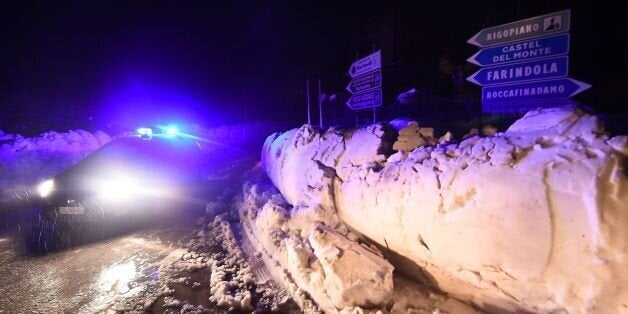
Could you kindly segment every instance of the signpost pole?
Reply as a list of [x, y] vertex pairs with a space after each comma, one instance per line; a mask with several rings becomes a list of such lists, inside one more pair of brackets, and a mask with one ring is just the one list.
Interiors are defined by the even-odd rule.
[[321, 88], [321, 81], [322, 80], [318, 79], [318, 91], [319, 109], [319, 119], [320, 127], [322, 130], [323, 126], [322, 107], [322, 103]]
[[[373, 124], [377, 123], [376, 122], [376, 107], [373, 107]], [[375, 48], [375, 44], [372, 44], [372, 52], [374, 53], [376, 52]]]
[[308, 125], [311, 125], [310, 102], [310, 95], [309, 80], [310, 79], [306, 80], [306, 87], [307, 105], [307, 111], [308, 121]]

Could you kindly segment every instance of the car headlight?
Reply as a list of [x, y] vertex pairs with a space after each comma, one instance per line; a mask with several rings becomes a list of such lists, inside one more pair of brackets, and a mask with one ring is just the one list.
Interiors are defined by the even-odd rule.
[[49, 179], [47, 180], [42, 182], [36, 187], [37, 191], [42, 198], [47, 197], [53, 191], [54, 185], [54, 181], [53, 179]]
[[131, 196], [137, 193], [139, 189], [139, 185], [138, 181], [132, 178], [126, 177], [119, 177], [114, 179], [103, 182], [100, 184], [99, 189], [101, 198], [112, 201], [120, 201], [128, 199]]

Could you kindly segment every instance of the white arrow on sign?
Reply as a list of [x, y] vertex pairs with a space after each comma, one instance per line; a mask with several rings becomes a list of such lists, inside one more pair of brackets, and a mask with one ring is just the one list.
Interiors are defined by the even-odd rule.
[[352, 63], [349, 69], [348, 73], [351, 78], [353, 78], [374, 70], [381, 68], [381, 50], [379, 50], [363, 58]]
[[590, 88], [591, 88], [592, 85], [589, 84], [584, 82], [569, 78], [569, 80], [577, 86], [576, 90], [572, 93], [571, 93], [569, 97], [572, 97]]

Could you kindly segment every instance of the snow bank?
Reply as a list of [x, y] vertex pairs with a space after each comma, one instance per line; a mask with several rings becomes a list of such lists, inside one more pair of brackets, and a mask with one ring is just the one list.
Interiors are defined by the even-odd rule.
[[376, 248], [359, 242], [357, 236], [338, 223], [323, 222], [333, 215], [319, 206], [312, 207], [290, 206], [264, 175], [259, 172], [251, 176], [243, 187], [243, 192], [237, 199], [235, 204], [241, 218], [244, 234], [255, 247], [275, 278], [279, 280], [305, 313], [317, 313], [321, 311], [332, 313], [390, 312], [397, 313], [413, 312], [422, 313], [477, 313], [473, 308], [457, 300], [446, 296], [435, 289], [422, 286], [394, 274], [392, 265], [384, 259], [380, 251]]
[[64, 133], [60, 133], [52, 131], [44, 133], [37, 137], [25, 138], [20, 135], [5, 134], [0, 130], [0, 189], [21, 185], [33, 184], [44, 178], [52, 177], [64, 169], [76, 163], [93, 151], [111, 140], [110, 136], [100, 130], [93, 133], [82, 130], [72, 130]]
[[[596, 118], [572, 107], [532, 111], [512, 125], [506, 132], [490, 137], [473, 136], [457, 144], [426, 145], [430, 141], [410, 140], [411, 135], [425, 136], [416, 130], [403, 132], [405, 145], [397, 145], [398, 152], [392, 154], [390, 135], [395, 129], [380, 125], [344, 132], [333, 130], [318, 132], [307, 126], [267, 138], [262, 154], [263, 166], [275, 185], [290, 204], [302, 208], [317, 208], [320, 220], [327, 225], [346, 226], [384, 248], [388, 258], [403, 272], [490, 311], [518, 311], [550, 312], [562, 310], [570, 312], [613, 312], [628, 313], [628, 206], [628, 188], [625, 165], [628, 148], [628, 136], [619, 136], [609, 139], [602, 131]], [[276, 219], [284, 219], [287, 213], [279, 212]]]

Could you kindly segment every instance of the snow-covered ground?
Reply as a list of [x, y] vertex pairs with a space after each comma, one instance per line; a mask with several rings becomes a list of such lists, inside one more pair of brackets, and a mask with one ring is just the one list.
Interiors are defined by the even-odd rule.
[[[606, 136], [597, 118], [573, 107], [533, 110], [502, 133], [487, 129], [484, 137], [471, 134], [459, 143], [449, 142], [452, 136], [435, 137], [431, 128], [421, 128], [414, 122], [395, 128], [385, 124], [372, 125], [364, 129], [319, 131], [307, 126], [268, 137], [262, 153], [263, 168], [281, 194], [264, 182], [246, 184], [239, 205], [241, 216], [260, 248], [274, 264], [285, 272], [284, 280], [304, 290], [315, 300], [314, 308], [329, 311], [348, 311], [357, 307], [395, 311], [406, 307], [460, 313], [462, 308], [451, 310], [429, 298], [419, 298], [420, 306], [399, 301], [398, 290], [427, 291], [437, 288], [460, 300], [489, 312], [502, 311], [628, 313], [628, 182], [625, 169], [628, 153], [628, 136]], [[396, 279], [400, 273], [424, 285], [409, 289]]]
[[154, 313], [202, 313], [225, 312], [292, 312], [298, 310], [298, 306], [292, 300], [289, 294], [267, 276], [259, 276], [260, 272], [267, 272], [264, 265], [256, 262], [257, 256], [245, 254], [245, 246], [239, 233], [237, 217], [230, 209], [231, 194], [228, 192], [207, 206], [205, 215], [200, 216], [196, 221], [196, 228], [189, 230], [177, 242], [178, 247], [161, 260], [154, 277], [159, 278], [157, 286], [148, 294], [138, 294], [130, 298], [118, 300], [113, 308], [118, 312], [135, 313], [149, 312]]

